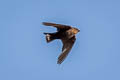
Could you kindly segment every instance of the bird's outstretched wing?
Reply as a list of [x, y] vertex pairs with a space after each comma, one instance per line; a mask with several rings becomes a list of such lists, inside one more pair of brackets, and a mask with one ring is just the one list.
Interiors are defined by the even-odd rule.
[[62, 63], [67, 56], [70, 51], [71, 50], [74, 43], [76, 39], [75, 36], [70, 39], [68, 40], [62, 40], [63, 44], [62, 52], [58, 58], [58, 59], [57, 63], [60, 64]]
[[48, 26], [52, 26], [57, 28], [58, 29], [70, 29], [72, 27], [68, 25], [65, 25], [59, 24], [47, 22], [43, 22], [42, 24]]

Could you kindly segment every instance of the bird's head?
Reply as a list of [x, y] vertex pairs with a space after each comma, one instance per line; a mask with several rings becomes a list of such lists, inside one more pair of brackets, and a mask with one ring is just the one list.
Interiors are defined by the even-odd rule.
[[73, 28], [72, 31], [75, 35], [76, 34], [79, 32], [80, 32], [80, 30], [76, 28]]

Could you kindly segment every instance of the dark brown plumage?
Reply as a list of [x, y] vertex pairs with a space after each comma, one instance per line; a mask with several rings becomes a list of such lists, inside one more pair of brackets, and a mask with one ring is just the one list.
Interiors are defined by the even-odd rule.
[[80, 33], [80, 30], [76, 28], [72, 27], [68, 25], [56, 24], [55, 23], [43, 22], [43, 25], [56, 27], [57, 28], [57, 32], [53, 33], [44, 33], [46, 36], [46, 40], [48, 43], [56, 39], [60, 39], [62, 41], [63, 45], [62, 52], [58, 58], [58, 59], [57, 63], [60, 64], [62, 63], [67, 56], [71, 49], [76, 39], [75, 37], [75, 33], [76, 35], [79, 31]]

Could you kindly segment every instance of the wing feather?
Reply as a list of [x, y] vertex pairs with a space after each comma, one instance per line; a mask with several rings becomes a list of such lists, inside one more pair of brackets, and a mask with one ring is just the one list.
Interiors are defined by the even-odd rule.
[[52, 26], [57, 28], [58, 29], [70, 29], [72, 27], [68, 25], [65, 25], [59, 24], [47, 22], [43, 22], [42, 24], [48, 26]]
[[62, 52], [58, 58], [58, 59], [57, 63], [60, 64], [62, 63], [67, 56], [71, 49], [72, 49], [72, 45], [73, 46], [76, 39], [75, 36], [70, 39], [66, 41], [67, 40], [62, 40], [63, 44]]

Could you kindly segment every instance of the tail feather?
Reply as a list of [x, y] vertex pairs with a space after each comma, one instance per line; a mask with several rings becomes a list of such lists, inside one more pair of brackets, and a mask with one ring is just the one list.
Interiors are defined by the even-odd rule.
[[52, 42], [50, 41], [54, 40], [53, 35], [49, 33], [43, 33], [46, 35], [46, 39], [47, 43]]

